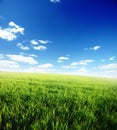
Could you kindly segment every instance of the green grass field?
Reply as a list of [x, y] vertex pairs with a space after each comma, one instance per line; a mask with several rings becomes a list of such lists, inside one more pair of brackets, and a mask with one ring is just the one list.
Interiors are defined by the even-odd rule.
[[117, 130], [117, 79], [100, 78], [88, 77], [64, 75], [50, 74], [12, 73], [6, 73], [0, 72], [0, 124], [1, 130]]

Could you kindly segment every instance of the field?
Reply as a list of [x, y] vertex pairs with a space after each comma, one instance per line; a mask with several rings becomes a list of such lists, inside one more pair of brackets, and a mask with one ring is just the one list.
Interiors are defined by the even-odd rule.
[[117, 79], [100, 78], [65, 75], [51, 74], [44, 74], [22, 73], [8, 73], [0, 72], [0, 124], [1, 130], [117, 130]]

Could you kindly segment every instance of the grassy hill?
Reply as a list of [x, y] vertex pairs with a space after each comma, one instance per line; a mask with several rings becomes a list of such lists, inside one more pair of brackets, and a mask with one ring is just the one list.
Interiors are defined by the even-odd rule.
[[0, 72], [0, 124], [1, 130], [117, 130], [117, 79], [100, 78], [88, 77], [64, 75], [50, 74], [44, 74], [22, 73], [6, 73]]

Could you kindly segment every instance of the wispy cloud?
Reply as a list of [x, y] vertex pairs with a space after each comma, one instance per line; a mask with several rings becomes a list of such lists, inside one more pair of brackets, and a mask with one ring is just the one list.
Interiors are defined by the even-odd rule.
[[87, 71], [88, 72], [86, 68], [85, 67], [81, 67], [83, 68], [78, 69], [77, 73], [79, 74], [77, 75], [87, 75]]
[[66, 60], [69, 60], [69, 57], [65, 57], [63, 56], [58, 58], [58, 62], [60, 63]]
[[48, 40], [30, 40], [30, 42], [32, 45], [45, 44], [52, 42]]
[[43, 51], [47, 49], [47, 47], [45, 46], [34, 46], [32, 47], [36, 50], [41, 50], [39, 51], [43, 50]]
[[93, 60], [86, 59], [88, 60], [81, 60], [78, 62], [73, 62], [69, 65], [66, 65], [62, 66], [62, 68], [69, 69], [77, 68], [79, 66], [83, 66], [84, 69], [84, 66], [88, 65], [88, 63], [96, 62]]
[[16, 69], [20, 67], [18, 63], [14, 61], [8, 60], [0, 60], [0, 70], [3, 71], [7, 70], [8, 71], [12, 69]]
[[96, 46], [89, 48], [85, 48], [86, 52], [87, 50], [91, 50], [95, 51], [101, 48], [101, 46]]
[[37, 72], [42, 73], [50, 73], [51, 72], [52, 73], [56, 71], [56, 70], [53, 65], [54, 64], [48, 63], [44, 64], [41, 64], [37, 66], [25, 69], [25, 71], [30, 72], [36, 72], [39, 73]]
[[47, 64], [42, 64], [37, 67], [42, 68], [46, 69], [45, 68], [47, 69], [48, 68], [53, 68], [53, 65], [49, 63], [45, 63]]
[[75, 62], [71, 63], [71, 66], [84, 65], [88, 65], [88, 63], [90, 63], [94, 62], [94, 60], [90, 60], [88, 59], [86, 60], [80, 60], [79, 62]]
[[45, 73], [51, 72], [55, 72], [56, 70], [53, 65], [54, 64], [48, 63], [44, 64], [42, 64], [38, 66], [37, 66], [36, 70], [38, 71], [36, 72], [47, 72]]
[[108, 59], [112, 61], [115, 60], [116, 57], [114, 56], [113, 56]]
[[18, 33], [19, 33], [23, 35], [24, 33], [24, 28], [23, 28], [11, 21], [10, 23], [9, 21], [9, 27], [8, 28], [4, 28], [4, 30], [1, 26], [0, 29], [0, 38], [3, 39], [10, 41], [14, 40], [15, 38], [16, 40], [17, 34]]
[[29, 54], [21, 52], [20, 51], [20, 55], [31, 57], [39, 57], [37, 55], [33, 54]]
[[0, 54], [0, 59], [3, 59], [4, 58], [4, 54]]
[[34, 57], [39, 57], [37, 55], [33, 54], [29, 54], [29, 56]]
[[51, 41], [45, 40], [31, 40], [30, 43], [32, 44], [32, 48], [36, 50], [43, 50], [43, 51], [47, 49], [47, 47], [43, 45], [38, 45], [41, 44], [46, 44], [50, 42]]
[[107, 64], [99, 66], [99, 69], [105, 70], [108, 69], [106, 70], [111, 69], [117, 69], [117, 63], [113, 63], [111, 64]]
[[81, 65], [88, 65], [86, 64], [91, 63], [95, 61], [93, 60], [82, 60], [78, 63]]
[[46, 40], [39, 40], [38, 39], [39, 43], [44, 44], [50, 43], [52, 41]]
[[50, 2], [55, 3], [60, 3], [62, 1], [60, 0], [50, 0]]
[[65, 69], [70, 69], [72, 67], [68, 65], [64, 65], [64, 66], [61, 67]]
[[31, 49], [27, 46], [23, 46], [23, 44], [22, 43], [18, 43], [17, 45], [20, 49], [24, 50], [28, 50]]
[[101, 46], [95, 46], [91, 48], [90, 49], [90, 50], [94, 50], [95, 51], [101, 48]]
[[38, 63], [34, 58], [26, 56], [20, 55], [5, 55], [11, 59], [9, 60], [17, 61], [18, 62], [27, 63], [33, 65], [34, 64], [38, 64]]

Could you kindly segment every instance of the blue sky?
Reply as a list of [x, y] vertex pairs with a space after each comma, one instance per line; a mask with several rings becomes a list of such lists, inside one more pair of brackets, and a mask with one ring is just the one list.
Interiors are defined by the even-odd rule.
[[59, 73], [81, 75], [97, 76], [112, 77], [117, 77], [117, 0], [8, 0], [0, 0], [0, 71], [36, 72], [53, 73]]

